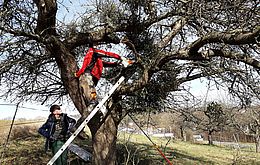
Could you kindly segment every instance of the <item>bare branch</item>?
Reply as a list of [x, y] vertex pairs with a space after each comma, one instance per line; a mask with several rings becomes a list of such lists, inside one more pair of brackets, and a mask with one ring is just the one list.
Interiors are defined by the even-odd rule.
[[251, 44], [257, 43], [259, 39], [256, 38], [259, 37], [260, 31], [260, 26], [257, 26], [253, 32], [243, 33], [237, 33], [235, 32], [231, 34], [220, 32], [212, 32], [205, 36], [200, 38], [192, 44], [190, 46], [189, 54], [196, 54], [200, 48], [204, 46], [205, 44], [214, 43], [223, 43], [232, 45]]
[[187, 18], [182, 17], [181, 19], [177, 20], [171, 28], [171, 30], [163, 39], [158, 45], [158, 47], [159, 49], [164, 47], [168, 45], [170, 42], [183, 27], [187, 22]]

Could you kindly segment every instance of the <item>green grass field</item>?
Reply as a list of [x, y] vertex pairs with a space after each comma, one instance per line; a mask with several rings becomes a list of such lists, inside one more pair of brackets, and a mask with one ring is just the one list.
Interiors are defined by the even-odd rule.
[[[151, 138], [153, 142], [157, 144], [157, 147], [164, 152], [166, 157], [174, 164], [183, 165], [202, 165], [209, 164], [220, 165], [239, 164], [243, 165], [256, 164], [254, 165], [260, 164], [260, 153], [255, 153], [254, 150], [240, 150], [222, 146], [209, 146], [205, 144], [196, 144], [188, 142], [184, 142], [177, 140], [161, 138]], [[33, 127], [30, 131], [31, 132], [22, 138], [15, 138], [9, 142], [5, 149], [4, 146], [6, 133], [1, 135], [1, 147], [0, 149], [1, 155], [0, 165], [8, 165], [12, 164], [19, 165], [36, 165], [46, 164], [51, 157], [51, 153], [44, 153], [44, 145], [45, 139], [36, 133], [37, 127]], [[148, 139], [144, 135], [128, 134], [119, 132], [118, 137], [118, 161], [125, 162], [120, 164], [161, 165], [166, 165], [167, 163]], [[8, 132], [9, 130], [9, 126], [4, 129], [3, 125], [9, 125], [4, 121], [0, 121], [1, 131]], [[70, 154], [70, 164], [79, 164], [72, 161], [76, 159], [74, 155]], [[86, 146], [86, 143], [82, 142], [80, 143]]]
[[[210, 146], [206, 144], [196, 144], [188, 142], [184, 142], [177, 140], [172, 140], [168, 141], [167, 139], [163, 138], [151, 138], [154, 143], [161, 149], [172, 162], [172, 164], [185, 164], [189, 165], [190, 164], [195, 165], [202, 164], [200, 165], [209, 164], [217, 164], [221, 165], [236, 164], [242, 164], [246, 165], [251, 164], [260, 164], [260, 153], [255, 153], [254, 150], [244, 149], [240, 149], [242, 150], [221, 146], [215, 146], [217, 145]], [[152, 143], [143, 135], [127, 135], [121, 134], [119, 139], [122, 143], [126, 143], [128, 141], [135, 144], [139, 147], [144, 149], [145, 148], [149, 148], [147, 153], [154, 156], [152, 159], [156, 157], [163, 162], [163, 160], [159, 153], [152, 147]]]

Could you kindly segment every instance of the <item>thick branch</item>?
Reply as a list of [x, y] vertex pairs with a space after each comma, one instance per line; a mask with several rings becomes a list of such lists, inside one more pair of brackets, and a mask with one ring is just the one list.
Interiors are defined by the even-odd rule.
[[197, 73], [199, 74], [190, 75], [192, 76], [183, 77], [179, 78], [178, 81], [181, 85], [183, 83], [186, 82], [190, 81], [203, 77], [205, 77], [205, 75], [209, 75], [210, 74], [202, 73]]
[[230, 52], [224, 51], [217, 49], [212, 49], [198, 53], [197, 52], [195, 56], [194, 54], [190, 55], [188, 50], [183, 49], [179, 51], [172, 54], [166, 55], [161, 57], [161, 59], [157, 59], [156, 62], [157, 63], [152, 66], [158, 68], [159, 68], [163, 66], [166, 63], [171, 60], [179, 59], [180, 60], [197, 60], [195, 61], [202, 60], [208, 60], [213, 57], [222, 57], [232, 59], [236, 61], [239, 61], [249, 65], [255, 68], [260, 69], [260, 61], [246, 55], [244, 55], [240, 53], [234, 52]]
[[55, 24], [56, 22], [56, 17], [57, 9], [57, 4], [56, 0], [34, 0], [34, 2], [37, 6], [38, 10], [38, 18], [37, 22], [36, 33], [45, 35], [46, 34], [56, 34]]
[[37, 35], [29, 33], [23, 32], [25, 31], [20, 31], [16, 30], [6, 29], [0, 26], [0, 30], [4, 31], [5, 32], [13, 35], [16, 36], [28, 37], [29, 38], [36, 41], [43, 42], [43, 41], [39, 35]]
[[113, 29], [107, 28], [105, 28], [94, 32], [84, 33], [78, 33], [72, 36], [71, 36], [65, 40], [66, 47], [69, 49], [72, 49], [81, 45], [85, 45], [90, 43], [93, 42], [99, 42], [116, 43], [120, 43], [120, 39], [113, 35], [109, 35], [113, 32]]
[[212, 32], [205, 36], [199, 39], [193, 43], [190, 47], [189, 54], [196, 54], [200, 48], [204, 46], [205, 44], [214, 43], [223, 43], [233, 45], [250, 44], [257, 43], [257, 37], [259, 37], [260, 31], [260, 26], [257, 26], [253, 32], [238, 34], [235, 32], [231, 34], [219, 32]]
[[134, 83], [124, 86], [121, 87], [119, 92], [121, 92], [118, 94], [133, 93], [134, 91], [138, 91], [137, 90], [142, 88], [147, 84], [150, 77], [148, 70], [149, 69], [144, 69], [142, 76], [137, 80]]
[[234, 52], [230, 52], [224, 51], [217, 49], [213, 49], [211, 50], [210, 50], [199, 53], [199, 56], [205, 58], [205, 59], [209, 59], [209, 58], [217, 56], [222, 57], [223, 57], [235, 60], [235, 61], [239, 61], [249, 65], [255, 68], [260, 69], [260, 62], [257, 60], [253, 58], [246, 55], [244, 55], [240, 53]]
[[176, 35], [183, 27], [187, 22], [187, 18], [184, 18], [184, 17], [176, 21], [172, 27], [171, 31], [167, 34], [159, 44], [158, 47], [161, 48], [162, 48], [168, 45], [171, 40], [172, 42], [172, 40]]

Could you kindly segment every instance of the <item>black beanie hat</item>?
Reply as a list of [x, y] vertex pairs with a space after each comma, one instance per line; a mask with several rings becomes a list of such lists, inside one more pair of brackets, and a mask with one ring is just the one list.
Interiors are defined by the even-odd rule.
[[50, 112], [52, 112], [57, 109], [60, 110], [60, 106], [58, 105], [52, 105], [50, 108]]

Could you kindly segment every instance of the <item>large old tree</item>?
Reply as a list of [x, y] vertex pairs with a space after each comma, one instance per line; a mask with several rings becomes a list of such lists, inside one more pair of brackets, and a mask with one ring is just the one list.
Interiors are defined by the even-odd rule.
[[[79, 63], [91, 42], [98, 42], [102, 49], [109, 45], [111, 51], [119, 47], [124, 50], [126, 57], [135, 58], [136, 62], [133, 67], [123, 72], [132, 81], [127, 81], [113, 96], [107, 105], [108, 113], [102, 121], [97, 114], [89, 124], [93, 139], [93, 164], [100, 165], [116, 164], [116, 146], [117, 128], [122, 116], [130, 110], [133, 101], [138, 110], [142, 110], [141, 105], [158, 107], [166, 100], [168, 95], [174, 91], [183, 89], [183, 83], [204, 77], [215, 82], [219, 85], [225, 86], [246, 105], [259, 98], [259, 77], [260, 59], [259, 50], [260, 34], [259, 0], [234, 0], [230, 1], [220, 0], [163, 0], [159, 1], [141, 0], [111, 0], [85, 1], [82, 6], [72, 10], [68, 6], [73, 6], [77, 2], [58, 0], [35, 0], [31, 1], [15, 0], [6, 0], [1, 4], [0, 45], [0, 76], [2, 96], [18, 100], [32, 100], [44, 103], [50, 103], [68, 96], [83, 117], [90, 113], [86, 110], [88, 106], [88, 90], [82, 90], [82, 87], [87, 87], [86, 80], [84, 76], [79, 79], [74, 78], [73, 73], [78, 70]], [[107, 79], [107, 82], [114, 83], [114, 79]], [[113, 76], [118, 70], [107, 76]]]

